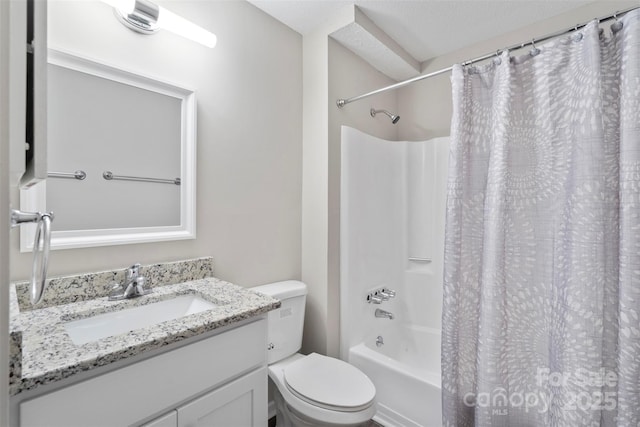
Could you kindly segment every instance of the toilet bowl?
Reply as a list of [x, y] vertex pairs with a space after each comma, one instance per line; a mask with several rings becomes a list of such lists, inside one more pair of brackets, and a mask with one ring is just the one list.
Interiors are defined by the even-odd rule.
[[298, 280], [274, 283], [253, 288], [253, 290], [279, 299], [282, 305], [279, 309], [269, 312], [268, 325], [268, 369], [270, 381], [275, 385], [276, 422], [278, 427], [345, 426], [357, 426], [368, 422], [376, 412], [375, 397], [375, 387], [368, 377], [355, 367], [341, 360], [314, 353], [305, 356], [297, 352], [301, 347], [306, 297], [306, 285]]

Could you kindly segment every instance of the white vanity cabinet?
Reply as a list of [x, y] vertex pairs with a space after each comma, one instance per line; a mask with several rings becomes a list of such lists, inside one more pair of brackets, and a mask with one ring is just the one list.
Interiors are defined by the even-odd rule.
[[267, 420], [266, 318], [262, 316], [255, 321], [106, 373], [22, 402], [19, 406], [19, 423], [20, 427], [123, 426], [170, 427], [183, 426], [212, 426], [237, 427], [266, 426]]
[[266, 425], [266, 416], [262, 416], [262, 408], [267, 399], [266, 389], [262, 386], [267, 375], [266, 368], [261, 368], [230, 383], [191, 401], [170, 412], [143, 425], [142, 427], [209, 427], [213, 426], [228, 427], [262, 427]]

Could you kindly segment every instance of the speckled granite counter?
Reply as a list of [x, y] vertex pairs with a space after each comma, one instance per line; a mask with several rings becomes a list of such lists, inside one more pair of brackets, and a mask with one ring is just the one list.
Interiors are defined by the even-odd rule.
[[[94, 295], [94, 291], [98, 286], [80, 280], [59, 280], [57, 291], [60, 297], [43, 308], [27, 309], [18, 303], [21, 284], [11, 287], [11, 317], [10, 321], [11, 353], [10, 393], [14, 395], [67, 377], [173, 343], [265, 313], [280, 306], [280, 302], [272, 298], [212, 277], [206, 277], [163, 286], [160, 279], [152, 283], [153, 293], [137, 298], [119, 301], [107, 301], [106, 295]], [[214, 309], [80, 345], [75, 345], [65, 330], [65, 323], [70, 321], [156, 302], [187, 294], [194, 294], [217, 305]], [[78, 282], [92, 288], [92, 292], [78, 292]], [[208, 258], [181, 262], [190, 267], [192, 262], [207, 263]], [[71, 295], [74, 302], [69, 303], [65, 295]], [[70, 289], [67, 294], [64, 290], [66, 285]], [[50, 296], [54, 289], [47, 289]], [[154, 275], [151, 270], [147, 270], [150, 276]], [[174, 276], [170, 281], [177, 280]]]

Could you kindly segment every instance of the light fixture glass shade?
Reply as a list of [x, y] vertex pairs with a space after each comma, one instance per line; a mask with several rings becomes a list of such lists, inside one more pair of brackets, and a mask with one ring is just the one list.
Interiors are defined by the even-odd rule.
[[166, 29], [186, 38], [200, 43], [210, 48], [214, 48], [217, 42], [217, 38], [214, 34], [166, 9], [161, 6], [159, 11], [158, 24], [160, 27]]
[[[161, 6], [158, 6], [148, 0], [100, 0], [116, 9], [116, 14], [120, 19], [124, 25], [133, 30], [145, 34], [151, 34], [159, 28], [163, 28], [183, 37], [202, 44], [212, 49], [217, 44], [217, 38], [214, 34], [191, 22], [181, 17]], [[157, 21], [154, 21], [154, 14], [148, 11], [154, 8], [153, 12], [157, 12]]]
[[129, 14], [134, 11], [135, 5], [135, 0], [102, 0], [102, 2], [106, 3], [114, 8], [119, 10], [123, 13]]

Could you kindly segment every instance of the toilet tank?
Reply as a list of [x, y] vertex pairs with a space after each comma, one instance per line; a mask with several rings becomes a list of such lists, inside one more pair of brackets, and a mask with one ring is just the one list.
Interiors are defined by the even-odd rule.
[[298, 352], [301, 348], [304, 322], [307, 288], [305, 284], [299, 281], [290, 280], [253, 287], [252, 290], [272, 297], [281, 301], [281, 308], [268, 312], [268, 364], [274, 363]]

